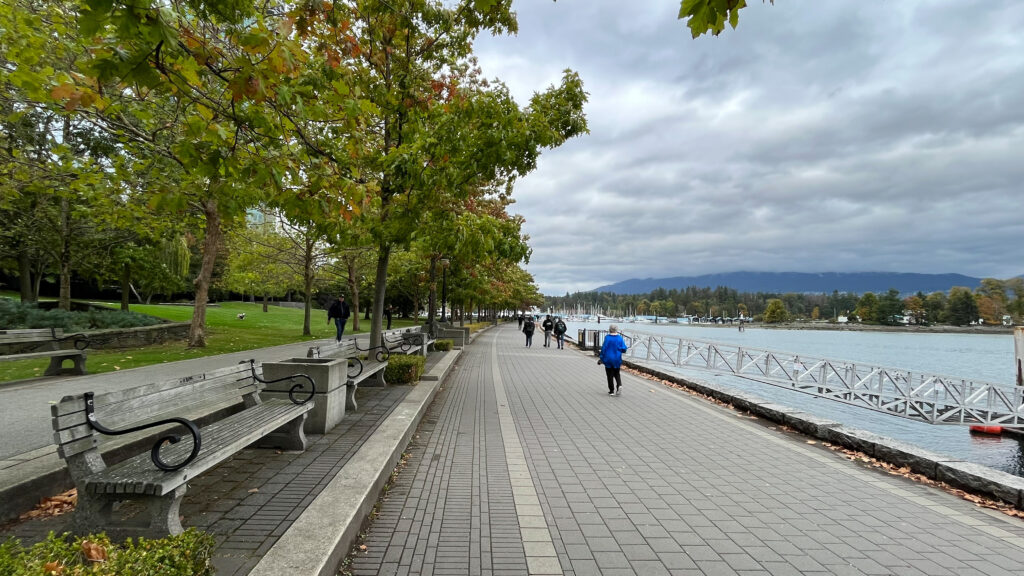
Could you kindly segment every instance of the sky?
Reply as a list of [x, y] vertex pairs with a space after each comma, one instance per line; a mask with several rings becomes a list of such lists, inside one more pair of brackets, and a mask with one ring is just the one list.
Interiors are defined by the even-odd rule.
[[559, 82], [566, 68], [578, 72], [590, 97], [585, 109], [590, 133], [543, 153], [536, 170], [517, 181], [511, 212], [523, 215], [533, 252], [527, 267], [544, 295], [583, 291], [630, 278], [686, 276], [739, 271], [959, 273], [979, 277], [1009, 278], [1024, 273], [1024, 7], [1020, 0], [776, 0], [775, 6], [753, 0], [740, 13], [739, 28], [694, 40], [678, 14], [680, 0], [518, 0], [514, 5], [520, 26], [517, 36], [479, 36], [474, 47], [485, 77], [503, 80], [522, 107], [533, 94]]

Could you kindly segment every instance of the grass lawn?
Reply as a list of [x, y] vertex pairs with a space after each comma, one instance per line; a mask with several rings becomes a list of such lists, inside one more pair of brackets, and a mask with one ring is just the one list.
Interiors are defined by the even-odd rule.
[[[326, 324], [326, 312], [322, 310], [311, 310], [311, 336], [302, 336], [304, 310], [271, 305], [265, 314], [260, 303], [230, 302], [207, 308], [207, 346], [203, 348], [188, 348], [185, 342], [181, 341], [137, 348], [110, 350], [87, 350], [88, 358], [86, 368], [90, 374], [107, 372], [161, 363], [332, 337], [335, 333], [334, 324]], [[41, 376], [48, 365], [49, 358], [0, 363], [0, 382], [4, 382]], [[191, 320], [192, 306], [152, 305], [131, 305], [132, 311], [176, 322], [187, 322]], [[393, 328], [415, 326], [417, 321], [395, 317], [392, 324]], [[360, 333], [369, 331], [371, 321], [360, 318]], [[351, 318], [345, 334], [353, 333]], [[237, 315], [244, 312], [246, 316], [244, 320], [238, 320]], [[109, 304], [116, 308], [120, 304]]]

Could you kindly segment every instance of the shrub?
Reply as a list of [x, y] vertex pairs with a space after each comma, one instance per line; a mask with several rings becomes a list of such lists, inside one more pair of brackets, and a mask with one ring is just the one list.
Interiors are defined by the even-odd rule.
[[486, 327], [490, 326], [492, 324], [489, 322], [476, 322], [472, 323], [468, 323], [464, 326], [469, 329], [471, 333], [475, 332]]
[[210, 576], [214, 573], [210, 560], [214, 540], [213, 536], [190, 528], [180, 535], [152, 540], [142, 538], [134, 542], [130, 539], [120, 545], [115, 545], [103, 534], [71, 538], [68, 534], [56, 535], [51, 532], [47, 539], [25, 549], [17, 540], [11, 539], [0, 545], [0, 574], [15, 576], [36, 576], [42, 574], [60, 574], [64, 576], [127, 576]]
[[435, 350], [440, 351], [450, 351], [453, 347], [454, 341], [450, 339], [437, 339], [434, 344]]
[[160, 319], [137, 313], [92, 308], [87, 311], [42, 310], [32, 303], [23, 303], [7, 298], [0, 298], [0, 329], [62, 328], [65, 333], [108, 328], [128, 328], [160, 324]]
[[395, 384], [408, 384], [418, 381], [424, 370], [425, 362], [425, 357], [414, 355], [392, 355], [385, 370], [385, 379], [388, 383]]

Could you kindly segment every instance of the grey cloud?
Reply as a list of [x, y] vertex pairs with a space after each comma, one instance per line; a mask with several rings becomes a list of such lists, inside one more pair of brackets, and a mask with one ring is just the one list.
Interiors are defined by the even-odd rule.
[[528, 267], [545, 293], [559, 294], [630, 278], [751, 270], [780, 271], [843, 271], [888, 270], [1004, 277], [1024, 272], [1024, 225], [1019, 221], [1024, 141], [1024, 4], [1012, 1], [786, 2], [744, 9], [739, 30], [694, 40], [675, 15], [678, 2], [633, 1], [628, 12], [611, 0], [566, 3], [519, 1], [520, 35], [513, 39], [480, 39], [476, 45], [485, 74], [502, 78], [519, 101], [557, 81], [566, 66], [579, 72], [590, 95], [587, 113], [592, 133], [543, 155], [537, 171], [518, 182], [514, 210], [524, 215], [535, 252]]

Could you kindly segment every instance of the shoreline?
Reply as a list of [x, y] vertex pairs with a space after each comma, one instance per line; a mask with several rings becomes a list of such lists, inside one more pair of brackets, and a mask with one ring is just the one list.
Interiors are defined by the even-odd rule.
[[[1013, 335], [1014, 326], [968, 326], [934, 325], [927, 326], [911, 325], [888, 326], [882, 325], [871, 325], [848, 323], [844, 324], [834, 323], [791, 323], [768, 324], [762, 323], [747, 325], [752, 328], [762, 328], [772, 330], [820, 330], [843, 331], [862, 331], [908, 333], [938, 333], [961, 334]], [[732, 327], [727, 325], [723, 327]]]

